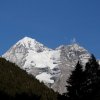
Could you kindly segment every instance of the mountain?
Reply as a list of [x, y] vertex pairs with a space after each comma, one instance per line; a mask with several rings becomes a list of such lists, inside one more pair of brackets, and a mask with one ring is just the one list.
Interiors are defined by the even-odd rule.
[[90, 55], [87, 50], [75, 43], [74, 43], [70, 45], [64, 45], [60, 46], [54, 50], [49, 48], [38, 42], [34, 39], [27, 37], [25, 37], [19, 41], [13, 46], [3, 55], [1, 56], [3, 57], [11, 62], [16, 63], [21, 69], [25, 70], [30, 74], [34, 76], [39, 80], [44, 82], [47, 86], [62, 94], [63, 93], [66, 91], [65, 88], [66, 84], [66, 80], [67, 80], [70, 74], [70, 73], [74, 68], [78, 60], [82, 62], [83, 65], [87, 62]]
[[4, 58], [0, 58], [0, 99], [3, 100], [3, 99], [10, 100], [16, 100], [20, 99], [31, 100], [57, 100], [57, 93], [56, 93], [51, 89], [46, 86], [42, 83], [41, 83], [31, 75], [28, 75], [27, 72], [21, 69], [16, 65], [10, 62], [5, 60]]
[[20, 68], [25, 70], [30, 74], [34, 75], [35, 77], [41, 81], [43, 81], [45, 83], [54, 83], [54, 80], [51, 79], [51, 73], [53, 73], [52, 70], [54, 68], [58, 65], [59, 60], [60, 56], [59, 50], [53, 50], [46, 47], [42, 44], [38, 42], [34, 39], [27, 37], [26, 37], [24, 38], [19, 41], [6, 52], [2, 57], [3, 57], [12, 62], [18, 64], [16, 65], [20, 66]]
[[83, 65], [84, 66], [86, 62], [87, 62], [90, 57], [90, 55], [87, 50], [86, 50], [82, 47], [75, 43], [76, 44], [69, 45], [65, 45], [67, 46], [63, 45], [61, 46], [56, 49], [61, 51], [60, 54], [60, 61], [59, 68], [61, 72], [61, 74], [52, 86], [52, 88], [56, 91], [57, 91], [62, 94], [63, 93], [67, 91], [65, 87], [66, 85], [66, 81], [69, 77], [69, 74], [70, 76], [72, 70], [73, 70], [79, 60]]

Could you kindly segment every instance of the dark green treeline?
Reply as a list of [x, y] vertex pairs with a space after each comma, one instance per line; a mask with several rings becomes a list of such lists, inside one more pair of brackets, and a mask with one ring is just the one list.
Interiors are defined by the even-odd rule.
[[32, 76], [27, 74], [24, 70], [22, 70], [16, 65], [10, 62], [5, 60], [6, 59], [0, 58], [0, 100], [6, 99], [9, 100], [23, 99], [28, 100], [57, 100], [57, 94], [51, 89], [50, 89], [47, 87], [42, 83], [41, 83]]

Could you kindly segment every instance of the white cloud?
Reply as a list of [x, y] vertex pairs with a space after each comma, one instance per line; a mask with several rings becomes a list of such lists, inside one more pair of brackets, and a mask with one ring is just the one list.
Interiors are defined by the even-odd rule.
[[71, 41], [71, 43], [76, 43], [76, 38], [74, 37]]

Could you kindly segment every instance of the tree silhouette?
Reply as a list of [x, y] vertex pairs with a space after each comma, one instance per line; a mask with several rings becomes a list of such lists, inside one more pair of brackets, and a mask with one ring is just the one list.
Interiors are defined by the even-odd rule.
[[82, 88], [84, 97], [85, 98], [93, 99], [95, 93], [97, 93], [97, 91], [100, 86], [100, 74], [99, 65], [95, 57], [93, 56], [95, 55], [91, 55], [91, 57], [87, 63], [85, 69], [84, 74], [85, 72], [85, 77], [83, 86], [83, 90]]
[[81, 66], [80, 62], [78, 62], [75, 68], [76, 69], [72, 71], [72, 73], [69, 78], [67, 82], [69, 84], [65, 87], [67, 87], [67, 92], [68, 90], [67, 95], [67, 99], [70, 100], [79, 100], [81, 97], [81, 87], [83, 80], [83, 73], [82, 64]]

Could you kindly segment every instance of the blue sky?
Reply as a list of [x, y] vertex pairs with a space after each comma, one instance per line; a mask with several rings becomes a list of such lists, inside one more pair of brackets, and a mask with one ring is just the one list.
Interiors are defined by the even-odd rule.
[[0, 0], [0, 55], [1, 55], [7, 50], [20, 39], [24, 37], [24, 36], [28, 36], [34, 38], [45, 45], [51, 48], [55, 48], [60, 45], [63, 44], [70, 44], [70, 41], [74, 38], [76, 38], [76, 41], [85, 48], [92, 53], [98, 58], [100, 58], [100, 45], [99, 47], [100, 39], [100, 0]]

